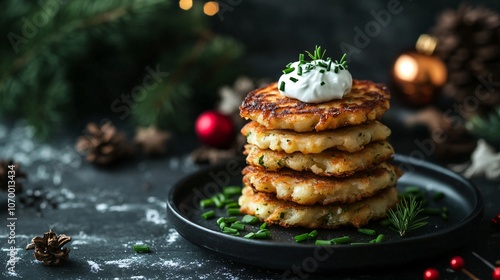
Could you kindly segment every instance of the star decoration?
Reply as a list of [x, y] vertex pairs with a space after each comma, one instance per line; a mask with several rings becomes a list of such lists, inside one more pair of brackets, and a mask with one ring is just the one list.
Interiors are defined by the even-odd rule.
[[162, 155], [166, 153], [166, 143], [171, 138], [170, 134], [157, 128], [153, 126], [144, 128], [140, 127], [136, 129], [136, 134], [134, 140], [135, 142], [141, 149], [146, 155]]

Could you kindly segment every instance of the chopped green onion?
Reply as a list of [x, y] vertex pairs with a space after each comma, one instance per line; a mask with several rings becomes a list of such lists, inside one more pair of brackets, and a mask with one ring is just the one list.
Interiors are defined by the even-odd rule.
[[292, 62], [289, 62], [286, 66], [288, 69], [292, 64]]
[[350, 245], [358, 245], [369, 244], [371, 243], [365, 242], [352, 242], [354, 243], [350, 243]]
[[298, 66], [297, 73], [297, 75], [301, 76], [302, 74], [302, 67], [300, 66]]
[[304, 54], [300, 53], [302, 54], [299, 54], [299, 61], [304, 61]]
[[238, 230], [243, 230], [245, 229], [245, 225], [241, 223], [237, 222], [236, 222], [232, 224], [231, 224], [230, 228], [232, 228]]
[[358, 228], [358, 232], [368, 235], [375, 235], [376, 233], [376, 231], [372, 229], [362, 228]]
[[224, 222], [225, 222], [225, 218], [223, 217], [219, 217], [221, 218], [218, 218], [216, 222], [217, 222], [218, 226], [219, 225]]
[[298, 81], [298, 79], [294, 77], [290, 77], [289, 79], [293, 82], [294, 82], [294, 83]]
[[331, 59], [330, 61], [329, 59], [329, 63], [327, 67], [327, 71], [330, 71], [332, 63]]
[[254, 237], [256, 238], [263, 239], [261, 238], [266, 238], [270, 236], [270, 231], [266, 229], [261, 229], [263, 230], [260, 230], [256, 232]]
[[223, 188], [223, 194], [228, 197], [234, 195], [240, 195], [242, 190], [242, 188], [238, 186], [228, 186]]
[[294, 71], [296, 69], [293, 67], [288, 67], [290, 68], [285, 68], [287, 69], [282, 70], [283, 74], [288, 74]]
[[150, 252], [150, 249], [148, 245], [142, 244], [136, 244], [134, 245], [133, 246], [133, 250], [138, 253], [146, 253]]
[[260, 229], [266, 229], [267, 227], [267, 222], [263, 222], [265, 223], [261, 224]]
[[346, 244], [351, 242], [351, 240], [349, 236], [344, 236], [342, 237], [334, 238], [329, 241], [333, 242], [335, 244]]
[[234, 234], [238, 233], [238, 230], [230, 227], [225, 226], [227, 227], [224, 227], [222, 231], [225, 233], [229, 233]]
[[325, 73], [325, 70], [322, 69], [318, 71], [321, 73]]
[[227, 211], [227, 215], [230, 216], [237, 215], [241, 215], [240, 209], [238, 208], [228, 208]]
[[205, 207], [210, 206], [215, 204], [214, 200], [211, 198], [206, 198], [208, 199], [204, 199], [200, 201], [200, 207], [205, 208]]
[[445, 196], [445, 194], [444, 193], [439, 191], [440, 192], [436, 192], [433, 196], [433, 200], [436, 201], [442, 200]]
[[251, 232], [247, 234], [243, 237], [246, 238], [251, 239], [255, 238], [255, 233]]
[[309, 238], [309, 234], [307, 233], [303, 233], [305, 234], [299, 234], [301, 235], [294, 236], [295, 241], [298, 243], [302, 242], [308, 239]]
[[323, 86], [325, 83], [323, 80], [320, 85]]
[[321, 246], [325, 246], [332, 245], [332, 242], [329, 240], [315, 240], [315, 245]]
[[281, 91], [285, 91], [285, 83], [283, 80], [280, 85], [279, 91], [280, 90]]
[[206, 220], [215, 217], [215, 211], [213, 210], [209, 210], [211, 211], [208, 211], [202, 214], [202, 218]]
[[334, 72], [337, 73], [338, 73], [339, 69], [338, 65], [337, 64], [334, 68]]
[[239, 202], [232, 202], [225, 205], [226, 210], [227, 209], [232, 208], [238, 208], [241, 206], [237, 203]]
[[317, 234], [318, 236], [318, 231], [316, 230], [311, 231], [308, 235], [309, 238], [311, 239], [316, 238]]
[[225, 220], [226, 223], [233, 223], [237, 221], [239, 219], [236, 217], [226, 217]]
[[226, 205], [232, 203], [236, 202], [234, 201], [236, 200], [225, 198], [227, 199], [223, 200], [223, 204]]
[[379, 243], [382, 242], [385, 236], [383, 234], [379, 234], [375, 240], [375, 243]]
[[219, 224], [219, 227], [222, 231], [226, 226], [227, 228], [227, 223], [225, 222], [223, 222]]
[[223, 203], [217, 195], [213, 197], [213, 202], [214, 200], [215, 205], [217, 208], [221, 208], [224, 204]]
[[249, 215], [245, 215], [241, 220], [242, 223], [250, 224], [254, 224], [260, 221], [259, 220], [257, 217], [256, 217]]

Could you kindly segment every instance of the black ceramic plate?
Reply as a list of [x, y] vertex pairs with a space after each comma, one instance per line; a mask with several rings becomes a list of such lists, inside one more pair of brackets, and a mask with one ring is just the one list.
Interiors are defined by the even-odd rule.
[[[417, 186], [426, 191], [427, 207], [446, 207], [448, 211], [448, 219], [444, 219], [439, 215], [430, 215], [429, 225], [412, 232], [404, 238], [399, 237], [398, 233], [375, 221], [365, 226], [385, 235], [384, 242], [376, 244], [316, 246], [312, 240], [298, 244], [294, 240], [293, 236], [312, 231], [304, 228], [284, 228], [277, 226], [270, 226], [271, 238], [260, 240], [243, 238], [222, 233], [217, 226], [215, 219], [205, 220], [201, 218], [201, 214], [209, 209], [201, 209], [198, 205], [200, 200], [211, 196], [227, 185], [241, 185], [240, 171], [245, 165], [244, 161], [230, 161], [224, 164], [204, 169], [186, 177], [175, 185], [169, 194], [167, 210], [168, 219], [182, 236], [196, 245], [209, 249], [215, 253], [237, 261], [253, 265], [288, 270], [293, 266], [308, 270], [328, 270], [377, 267], [388, 265], [396, 265], [448, 251], [465, 243], [464, 237], [473, 237], [482, 215], [483, 203], [479, 191], [469, 182], [460, 176], [446, 169], [430, 163], [399, 155], [395, 155], [393, 163], [404, 169], [406, 174], [398, 181], [398, 189], [402, 191], [409, 186]], [[366, 242], [374, 238], [357, 232], [355, 228], [346, 227], [334, 230], [318, 230], [318, 239], [329, 239], [349, 235], [353, 241]], [[444, 193], [445, 197], [439, 201], [433, 201], [433, 195], [438, 192]], [[258, 226], [248, 226], [242, 233], [258, 230]], [[224, 209], [217, 209], [216, 216], [227, 216]]]

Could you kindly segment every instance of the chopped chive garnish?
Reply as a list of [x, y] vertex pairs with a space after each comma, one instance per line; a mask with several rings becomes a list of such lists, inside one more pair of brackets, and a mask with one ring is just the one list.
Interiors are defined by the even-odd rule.
[[317, 238], [315, 237], [318, 235], [318, 231], [316, 230], [311, 231], [308, 235], [308, 237], [311, 239]]
[[376, 233], [376, 231], [372, 229], [362, 228], [358, 228], [358, 232], [368, 235], [375, 235]]
[[283, 80], [280, 85], [280, 86], [279, 90], [282, 91], [286, 90], [285, 89], [285, 83]]
[[263, 222], [265, 223], [261, 224], [260, 229], [266, 229], [267, 227], [267, 222]]
[[226, 198], [227, 199], [223, 200], [223, 204], [225, 205], [230, 204], [235, 202], [235, 200]]
[[242, 214], [240, 212], [240, 209], [238, 208], [228, 208], [227, 211], [227, 215], [229, 216], [238, 215]]
[[146, 253], [150, 252], [150, 249], [148, 245], [144, 244], [136, 244], [134, 245], [133, 246], [133, 250], [138, 253]]
[[323, 80], [320, 85], [323, 86], [325, 83]]
[[221, 208], [224, 204], [223, 201], [221, 201], [220, 197], [216, 195], [216, 196], [213, 197], [213, 199], [214, 203], [217, 208]]
[[260, 221], [259, 220], [257, 217], [256, 217], [249, 215], [245, 215], [241, 220], [242, 223], [250, 224], [254, 224]]
[[302, 54], [299, 54], [299, 61], [304, 61], [304, 54], [300, 53]]
[[294, 236], [295, 241], [298, 243], [302, 242], [308, 239], [309, 238], [309, 234], [307, 233], [303, 233], [305, 234], [299, 234], [301, 235]]
[[254, 238], [258, 239], [262, 239], [266, 238], [270, 236], [270, 233], [262, 232], [258, 233], [260, 232], [256, 233], [255, 232]]
[[236, 217], [226, 217], [225, 220], [226, 223], [233, 223], [237, 221], [239, 219]]
[[334, 72], [337, 73], [338, 73], [339, 69], [338, 65], [337, 64], [334, 68]]
[[302, 74], [302, 67], [300, 66], [298, 66], [297, 71], [297, 75], [301, 76]]
[[232, 224], [231, 224], [230, 228], [232, 228], [238, 230], [243, 230], [245, 229], [245, 225], [241, 223], [236, 222]]
[[230, 227], [225, 226], [227, 227], [224, 227], [222, 231], [225, 233], [229, 233], [233, 234], [238, 233], [238, 230]]
[[286, 66], [286, 68], [290, 68], [290, 67], [292, 64], [292, 62], [289, 62]]
[[442, 200], [445, 196], [446, 195], [442, 192], [436, 192], [433, 196], [433, 200], [436, 201]]
[[230, 203], [225, 205], [226, 210], [227, 209], [232, 208], [238, 208], [240, 207], [238, 203], [236, 202], [232, 202]]
[[327, 71], [330, 71], [332, 63], [331, 59], [330, 61], [329, 59], [329, 63], [327, 67]]
[[209, 210], [211, 211], [208, 211], [202, 214], [202, 218], [206, 220], [215, 217], [215, 211], [213, 210]]
[[293, 82], [294, 82], [294, 83], [298, 81], [298, 79], [293, 77], [288, 78]]
[[242, 188], [238, 186], [228, 186], [223, 188], [223, 194], [228, 197], [234, 195], [240, 195], [242, 190]]
[[288, 74], [294, 71], [296, 69], [293, 67], [288, 67], [290, 68], [285, 68], [287, 69], [282, 70], [283, 74]]
[[251, 232], [247, 234], [243, 237], [245, 238], [252, 239], [255, 237], [255, 233]]
[[214, 200], [211, 198], [206, 198], [208, 199], [204, 199], [200, 201], [200, 207], [204, 208], [208, 206], [211, 206], [215, 204]]
[[223, 217], [219, 217], [221, 218], [218, 218], [216, 222], [217, 222], [218, 226], [219, 225], [224, 222], [225, 222], [225, 218]]
[[222, 231], [227, 225], [227, 223], [224, 221], [219, 224], [219, 227]]
[[335, 244], [346, 244], [351, 242], [351, 240], [349, 236], [342, 236], [344, 237], [340, 237], [331, 239], [331, 243], [332, 242]]
[[325, 71], [326, 70], [322, 69], [318, 71], [321, 73], [325, 73]]
[[322, 246], [327, 246], [332, 244], [333, 243], [329, 240], [315, 240], [315, 245]]
[[379, 243], [382, 242], [385, 236], [383, 234], [379, 234], [375, 240], [375, 243]]

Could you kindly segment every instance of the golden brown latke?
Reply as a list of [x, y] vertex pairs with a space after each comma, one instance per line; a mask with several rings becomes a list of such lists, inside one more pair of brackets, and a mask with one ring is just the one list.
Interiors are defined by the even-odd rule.
[[335, 228], [346, 225], [352, 225], [356, 227], [360, 227], [367, 224], [370, 220], [385, 217], [388, 209], [394, 207], [398, 200], [398, 194], [395, 188], [392, 187], [382, 191], [368, 198], [349, 204], [332, 204], [325, 206], [310, 206], [300, 205], [292, 202], [280, 200], [270, 194], [260, 192], [256, 192], [250, 187], [247, 186], [243, 188], [242, 195], [239, 199], [240, 211], [243, 213], [255, 216], [268, 223], [277, 224], [286, 227], [299, 226], [311, 228]]
[[385, 85], [380, 84], [376, 84], [370, 81], [353, 80], [351, 92], [347, 93], [343, 98], [317, 104], [300, 102], [301, 101], [283, 96], [278, 90], [276, 82], [264, 87], [251, 92], [248, 94], [240, 107], [240, 116], [246, 119], [250, 119], [259, 123], [268, 129], [290, 129], [298, 132], [331, 130], [340, 127], [360, 124], [380, 118], [389, 107], [390, 94]]
[[284, 151], [287, 153], [300, 152], [304, 154], [316, 153], [320, 153], [327, 149], [332, 148], [349, 152], [356, 152], [362, 150], [367, 143], [384, 140], [392, 133], [388, 127], [377, 121], [367, 123], [359, 125], [340, 128], [332, 130], [317, 132], [297, 132], [290, 130], [267, 129], [256, 122], [252, 121], [243, 127], [241, 132], [246, 138], [248, 143], [258, 146], [261, 149], [269, 149], [277, 151]]
[[398, 178], [403, 174], [397, 167], [387, 163], [383, 163], [368, 170], [358, 172], [351, 176], [342, 178], [320, 176], [307, 172], [299, 172], [288, 169], [283, 169], [278, 172], [266, 171], [264, 168], [252, 166], [245, 167], [242, 172], [244, 174], [243, 181], [245, 185], [253, 187], [256, 191], [273, 194], [279, 199], [290, 201], [303, 205], [312, 205], [316, 204], [327, 205], [333, 203], [351, 203], [370, 196], [383, 189], [395, 186]]
[[350, 153], [333, 149], [330, 149], [318, 154], [304, 154], [297, 152], [290, 154], [274, 151], [268, 149], [262, 150], [256, 146], [249, 144], [245, 145], [246, 162], [251, 165], [260, 166], [269, 171], [276, 171], [282, 168], [288, 168], [298, 171], [310, 171], [318, 175], [343, 177], [351, 175], [357, 171], [364, 170], [392, 158], [394, 151], [391, 145], [386, 141], [373, 142], [365, 146], [364, 150], [354, 153]]

